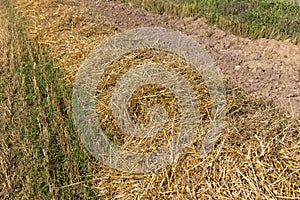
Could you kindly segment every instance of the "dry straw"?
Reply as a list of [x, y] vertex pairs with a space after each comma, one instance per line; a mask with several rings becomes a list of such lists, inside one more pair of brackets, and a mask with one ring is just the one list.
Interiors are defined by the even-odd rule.
[[[199, 136], [192, 145], [180, 158], [178, 162], [154, 173], [144, 174], [130, 174], [117, 171], [104, 166], [100, 167], [92, 180], [96, 192], [101, 196], [108, 199], [300, 199], [300, 129], [299, 122], [289, 117], [286, 113], [275, 108], [273, 104], [256, 98], [238, 89], [232, 87], [227, 83], [228, 93], [227, 97], [226, 124], [224, 131], [215, 148], [204, 154], [200, 152], [201, 142], [208, 121], [209, 101], [204, 97], [199, 112], [203, 113], [203, 124]], [[116, 27], [96, 13], [91, 12], [74, 1], [69, 1], [17, 0], [17, 7], [28, 19], [28, 29], [32, 39], [48, 45], [52, 56], [59, 60], [59, 66], [67, 72], [66, 77], [73, 81], [79, 66], [93, 48], [104, 39], [115, 33]], [[175, 59], [165, 52], [146, 52], [140, 51], [125, 56], [111, 65], [100, 80], [99, 91], [102, 97], [99, 101], [97, 109], [100, 123], [108, 131], [107, 135], [116, 143], [126, 145], [123, 147], [138, 151], [149, 148], [153, 150], [161, 145], [162, 140], [150, 141], [137, 141], [132, 138], [127, 138], [116, 126], [109, 109], [108, 104], [112, 90], [117, 78], [128, 70], [133, 63], [141, 63], [148, 59], [167, 65], [175, 64], [189, 80], [194, 81], [194, 87], [198, 88], [198, 97], [205, 95], [199, 76], [189, 69], [185, 69], [182, 61]], [[168, 91], [163, 88], [158, 88], [147, 86], [136, 92], [132, 101], [132, 118], [139, 123], [147, 123], [149, 106], [152, 102], [159, 102], [166, 105], [169, 109], [170, 114], [177, 115], [176, 104], [172, 95], [168, 95]], [[171, 135], [167, 131], [159, 136], [166, 139]], [[144, 121], [139, 121], [138, 115], [144, 116]], [[168, 125], [176, 126], [175, 122]], [[149, 99], [146, 95], [154, 97]], [[73, 184], [64, 187], [72, 187]]]
[[53, 58], [59, 60], [59, 65], [68, 73], [67, 77], [70, 81], [74, 81], [74, 77], [78, 68], [82, 62], [90, 52], [90, 51], [96, 47], [99, 42], [113, 34], [116, 28], [110, 23], [104, 20], [100, 15], [96, 15], [75, 1], [64, 1], [42, 0], [37, 1], [33, 0], [15, 0], [17, 9], [21, 10], [28, 20], [28, 28], [31, 39], [36, 40], [40, 43], [48, 45], [50, 48], [50, 53]]

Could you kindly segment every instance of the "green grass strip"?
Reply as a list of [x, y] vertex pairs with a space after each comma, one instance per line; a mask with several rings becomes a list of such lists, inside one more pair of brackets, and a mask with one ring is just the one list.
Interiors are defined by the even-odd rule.
[[213, 0], [133, 0], [120, 0], [123, 2], [130, 2], [141, 6], [147, 10], [158, 12], [161, 14], [164, 13], [180, 16], [195, 17], [195, 18], [206, 17], [210, 23], [215, 25], [224, 30], [229, 31], [235, 34], [251, 38], [272, 38], [284, 40], [289, 38], [293, 43], [298, 44], [300, 36], [300, 8], [294, 3], [288, 3], [283, 0]]
[[91, 164], [93, 160], [84, 151], [74, 127], [71, 111], [72, 86], [66, 84], [63, 80], [63, 75], [56, 65], [54, 60], [47, 55], [47, 48], [43, 46], [28, 40], [25, 29], [26, 19], [17, 13], [9, 2], [6, 0], [4, 9], [6, 9], [6, 18], [9, 24], [6, 52], [7, 58], [1, 69], [4, 73], [0, 73], [0, 96], [1, 104], [6, 105], [10, 112], [10, 117], [0, 122], [1, 142], [0, 151], [4, 162], [3, 166], [4, 170], [0, 172], [0, 182], [3, 187], [0, 198], [7, 199], [91, 199], [95, 195], [88, 185], [92, 177], [87, 177], [87, 175], [91, 175], [93, 170]]

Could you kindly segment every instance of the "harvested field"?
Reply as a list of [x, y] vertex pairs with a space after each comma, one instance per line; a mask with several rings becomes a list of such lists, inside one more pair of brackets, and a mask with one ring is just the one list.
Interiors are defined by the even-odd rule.
[[[103, 76], [99, 79], [97, 109], [100, 126], [107, 131], [107, 136], [111, 142], [120, 145], [125, 149], [138, 152], [154, 151], [169, 140], [178, 125], [176, 120], [171, 120], [181, 115], [174, 95], [165, 88], [152, 85], [146, 85], [136, 91], [132, 97], [130, 110], [134, 121], [141, 126], [146, 126], [151, 119], [149, 112], [151, 105], [158, 103], [166, 108], [169, 118], [165, 130], [158, 134], [157, 138], [144, 140], [128, 137], [118, 127], [113, 117], [109, 103], [117, 80], [134, 66], [151, 61], [179, 70], [191, 83], [199, 102], [199, 111], [202, 120], [198, 136], [175, 163], [155, 172], [135, 174], [118, 171], [100, 163], [93, 159], [80, 141], [77, 130], [63, 121], [70, 117], [71, 98], [65, 93], [55, 93], [56, 89], [49, 83], [45, 88], [52, 93], [39, 95], [43, 87], [34, 85], [34, 95], [25, 98], [33, 99], [34, 104], [24, 104], [19, 106], [23, 112], [2, 116], [0, 126], [8, 126], [10, 119], [20, 119], [13, 130], [1, 129], [1, 174], [0, 178], [2, 190], [0, 196], [7, 199], [20, 199], [22, 196], [15, 193], [24, 194], [25, 198], [44, 199], [300, 199], [300, 123], [297, 117], [299, 102], [299, 70], [300, 52], [299, 47], [287, 41], [279, 41], [268, 39], [251, 40], [232, 35], [207, 24], [203, 18], [197, 20], [157, 14], [144, 11], [139, 8], [115, 1], [100, 1], [14, 0], [15, 10], [19, 12], [26, 18], [25, 35], [26, 41], [43, 45], [47, 50], [44, 56], [56, 63], [52, 67], [61, 71], [65, 87], [72, 85], [81, 64], [98, 44], [115, 34], [130, 28], [148, 26], [161, 26], [181, 31], [195, 38], [211, 55], [224, 74], [224, 82], [226, 89], [226, 110], [225, 125], [221, 135], [214, 147], [205, 153], [201, 151], [202, 140], [209, 122], [210, 102], [207, 91], [200, 74], [187, 67], [186, 61], [168, 52], [153, 50], [140, 50], [124, 56], [109, 65]], [[46, 140], [44, 148], [29, 142], [27, 136], [19, 137], [30, 123], [22, 124], [21, 119], [32, 114], [29, 107], [42, 105], [44, 100], [54, 105], [38, 116], [37, 144], [43, 144]], [[16, 156], [14, 162], [9, 155], [15, 155], [14, 142], [21, 143], [24, 152], [42, 152], [36, 161], [32, 159], [33, 164], [28, 167], [22, 157]], [[1, 21], [0, 48], [11, 55], [20, 48], [17, 43], [12, 49], [7, 49], [9, 33], [8, 21]], [[1, 90], [0, 103], [1, 112], [8, 113], [6, 109], [14, 95], [10, 89], [5, 89], [6, 82], [1, 78], [0, 82]], [[51, 127], [47, 117], [47, 110], [53, 110], [54, 120], [62, 136], [47, 126]], [[6, 66], [10, 59], [5, 53], [0, 64]], [[20, 80], [21, 86], [16, 85], [14, 90], [25, 87]], [[11, 73], [7, 67], [0, 73]], [[47, 77], [47, 70], [42, 72], [42, 76]], [[52, 152], [59, 152], [58, 156], [53, 156]], [[56, 140], [50, 137], [54, 132]], [[287, 95], [296, 93], [293, 98]], [[15, 56], [22, 61], [22, 56]], [[14, 179], [20, 180], [15, 184]], [[42, 53], [36, 57], [43, 57]]]

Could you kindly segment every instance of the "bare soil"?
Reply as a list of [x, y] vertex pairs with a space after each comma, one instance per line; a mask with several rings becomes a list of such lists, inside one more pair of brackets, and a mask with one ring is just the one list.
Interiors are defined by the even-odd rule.
[[122, 30], [140, 27], [163, 27], [179, 31], [192, 37], [200, 43], [214, 59], [216, 64], [221, 70], [225, 77], [237, 85], [259, 97], [274, 101], [277, 105], [281, 106], [287, 110], [295, 117], [300, 120], [300, 47], [288, 41], [279, 41], [272, 39], [261, 39], [253, 40], [246, 38], [239, 37], [223, 31], [214, 26], [209, 25], [206, 19], [202, 18], [195, 20], [192, 18], [182, 18], [148, 12], [135, 6], [110, 0], [85, 0], [80, 2], [99, 13], [113, 23]]

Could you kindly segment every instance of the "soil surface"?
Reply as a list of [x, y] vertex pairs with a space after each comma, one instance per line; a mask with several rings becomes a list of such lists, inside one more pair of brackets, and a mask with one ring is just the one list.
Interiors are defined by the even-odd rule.
[[277, 41], [273, 39], [263, 39], [251, 40], [247, 38], [239, 37], [223, 31], [213, 26], [209, 25], [206, 19], [202, 18], [195, 20], [192, 18], [180, 18], [173, 16], [163, 15], [152, 13], [132, 5], [110, 0], [83, 0], [82, 2], [91, 9], [99, 13], [122, 29], [130, 29], [138, 27], [163, 27], [179, 31], [192, 37], [200, 43], [214, 59], [217, 65], [225, 76], [241, 87], [259, 97], [266, 98], [285, 108], [296, 118], [300, 119], [300, 46], [294, 45], [288, 41]]

